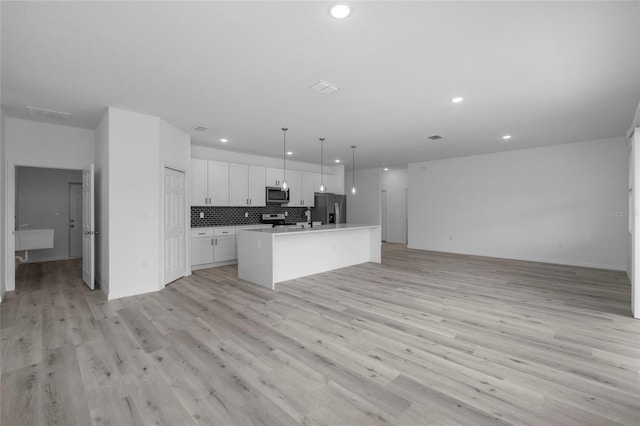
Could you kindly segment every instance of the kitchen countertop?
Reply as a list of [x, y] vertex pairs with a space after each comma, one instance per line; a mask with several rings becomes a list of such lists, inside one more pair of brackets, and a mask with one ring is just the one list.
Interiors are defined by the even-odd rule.
[[337, 231], [350, 229], [369, 228], [377, 227], [379, 225], [342, 224], [328, 224], [317, 226], [300, 228], [302, 227], [283, 227], [269, 228], [247, 229], [242, 231], [249, 232], [256, 232], [270, 234], [280, 234], [303, 233]]

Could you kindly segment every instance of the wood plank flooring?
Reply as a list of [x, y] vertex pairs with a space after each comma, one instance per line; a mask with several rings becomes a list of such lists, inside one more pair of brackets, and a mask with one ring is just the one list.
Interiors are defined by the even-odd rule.
[[1, 304], [1, 425], [296, 425], [640, 425], [640, 321], [630, 318], [630, 285], [624, 273], [611, 271], [410, 250], [395, 244], [383, 244], [383, 264], [365, 264], [279, 284], [275, 292], [238, 280], [235, 265], [198, 271], [156, 293], [107, 302], [101, 291], [89, 291], [81, 282], [79, 261], [26, 264], [18, 269], [16, 290]]

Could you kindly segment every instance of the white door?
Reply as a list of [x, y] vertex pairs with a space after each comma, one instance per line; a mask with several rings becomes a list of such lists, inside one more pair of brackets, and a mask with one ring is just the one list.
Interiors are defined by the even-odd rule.
[[186, 237], [185, 224], [185, 173], [169, 168], [164, 168], [164, 267], [163, 284], [165, 285], [173, 281], [186, 275]]
[[82, 252], [83, 262], [83, 282], [91, 289], [95, 289], [95, 241], [94, 214], [94, 164], [91, 164], [88, 168], [83, 170], [82, 196], [83, 202], [83, 215], [82, 224], [83, 248]]
[[83, 185], [79, 183], [69, 183], [69, 257], [74, 258], [82, 257], [83, 251], [83, 227], [82, 223], [83, 199]]

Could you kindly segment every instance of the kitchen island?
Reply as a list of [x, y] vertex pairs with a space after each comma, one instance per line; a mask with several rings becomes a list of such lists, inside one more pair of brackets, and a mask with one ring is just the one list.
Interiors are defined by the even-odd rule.
[[381, 250], [380, 225], [329, 224], [320, 226], [300, 228], [274, 228], [242, 230], [238, 236], [238, 272], [239, 278], [273, 289], [276, 283], [349, 266], [369, 262], [381, 263]]

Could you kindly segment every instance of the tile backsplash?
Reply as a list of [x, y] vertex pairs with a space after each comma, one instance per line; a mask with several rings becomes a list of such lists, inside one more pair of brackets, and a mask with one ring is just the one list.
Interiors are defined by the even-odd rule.
[[[263, 207], [225, 207], [191, 206], [191, 227], [201, 227], [224, 226], [244, 225], [260, 223], [261, 219], [261, 215], [266, 213], [271, 214], [288, 212], [286, 219], [287, 222], [301, 222], [306, 220], [304, 213], [307, 208], [301, 207], [285, 207], [276, 204]], [[204, 213], [204, 218], [200, 218], [200, 213]], [[249, 214], [245, 218], [245, 212]]]

